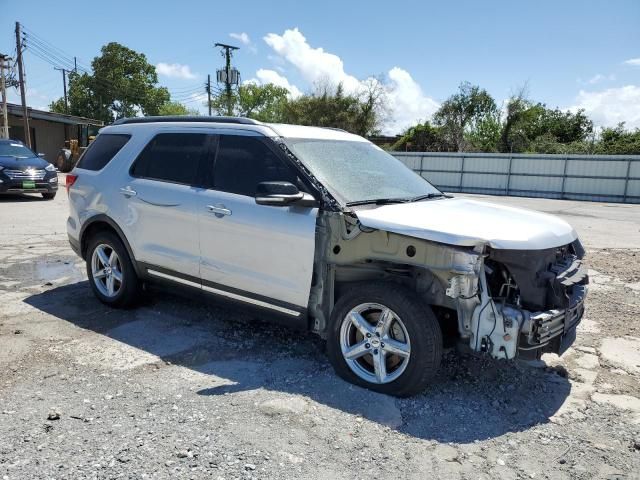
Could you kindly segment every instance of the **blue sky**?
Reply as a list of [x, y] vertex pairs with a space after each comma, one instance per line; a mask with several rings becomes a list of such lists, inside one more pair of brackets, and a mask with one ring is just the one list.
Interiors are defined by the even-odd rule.
[[[14, 53], [14, 22], [18, 20], [31, 32], [88, 66], [103, 44], [114, 40], [146, 54], [150, 62], [159, 66], [159, 81], [173, 92], [174, 97], [203, 110], [198, 95], [207, 75], [223, 65], [220, 53], [212, 46], [216, 42], [232, 43], [242, 47], [233, 60], [244, 80], [271, 81], [289, 87], [293, 95], [311, 90], [315, 81], [341, 81], [352, 90], [359, 89], [362, 81], [373, 75], [382, 77], [387, 89], [390, 109], [385, 131], [392, 134], [419, 119], [425, 119], [465, 80], [483, 86], [500, 102], [526, 82], [531, 99], [562, 108], [585, 108], [599, 125], [611, 125], [624, 120], [631, 126], [640, 128], [640, 0], [440, 1], [400, 1], [390, 2], [325, 0], [321, 2], [268, 1], [216, 2], [211, 1], [153, 2], [111, 0], [107, 2], [62, 2], [0, 0], [0, 53]], [[27, 50], [25, 57], [30, 105], [41, 108], [62, 94], [61, 73]], [[18, 97], [14, 91], [9, 97], [15, 101]]]

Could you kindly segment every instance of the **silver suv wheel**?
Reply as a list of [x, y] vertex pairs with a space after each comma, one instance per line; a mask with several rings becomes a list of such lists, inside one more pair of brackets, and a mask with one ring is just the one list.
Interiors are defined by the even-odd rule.
[[115, 250], [107, 244], [99, 244], [93, 251], [91, 261], [91, 273], [92, 279], [100, 293], [106, 297], [111, 298], [117, 296], [123, 284], [123, 278], [121, 262]]
[[382, 384], [391, 382], [398, 378], [405, 370], [409, 362], [411, 351], [410, 339], [406, 328], [401, 318], [392, 310], [384, 305], [377, 303], [363, 303], [351, 309], [343, 319], [340, 330], [340, 345], [343, 357], [352, 372], [365, 381], [375, 384]]

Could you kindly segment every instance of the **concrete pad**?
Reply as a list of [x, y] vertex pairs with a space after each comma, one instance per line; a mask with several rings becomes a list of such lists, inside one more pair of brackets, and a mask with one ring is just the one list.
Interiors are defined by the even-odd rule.
[[639, 398], [627, 395], [622, 395], [598, 393], [594, 393], [592, 396], [592, 400], [596, 403], [603, 405], [607, 404], [619, 409], [636, 413], [640, 413], [640, 400]]
[[623, 338], [607, 338], [603, 339], [600, 349], [600, 354], [603, 359], [612, 364], [630, 373], [640, 374], [640, 339], [633, 337], [625, 337]]
[[628, 248], [637, 249], [640, 244], [640, 205], [629, 204], [535, 198], [507, 196], [497, 196], [474, 194], [462, 194], [454, 193], [456, 197], [471, 198], [494, 203], [540, 211], [558, 216], [573, 226], [578, 233], [583, 244], [590, 248]]
[[598, 356], [594, 354], [586, 353], [577, 358], [575, 362], [577, 365], [583, 369], [592, 370], [597, 368], [600, 366]]

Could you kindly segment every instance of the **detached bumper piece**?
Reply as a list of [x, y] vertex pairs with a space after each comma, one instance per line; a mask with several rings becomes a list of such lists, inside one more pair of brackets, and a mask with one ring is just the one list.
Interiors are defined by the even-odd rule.
[[[584, 303], [587, 291], [587, 284], [579, 284], [570, 286], [571, 292], [568, 309], [555, 309], [542, 312], [531, 313], [523, 327], [518, 348], [520, 358], [538, 358], [544, 353], [555, 353], [560, 355], [566, 351], [576, 339], [576, 329], [584, 314]], [[584, 282], [584, 277], [578, 277]]]

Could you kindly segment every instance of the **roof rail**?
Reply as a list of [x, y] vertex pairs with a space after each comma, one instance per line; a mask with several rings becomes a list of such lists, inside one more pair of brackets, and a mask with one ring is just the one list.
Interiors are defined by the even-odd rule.
[[215, 123], [247, 124], [252, 125], [261, 125], [262, 123], [256, 120], [244, 117], [222, 116], [148, 116], [144, 117], [135, 117], [123, 118], [115, 121], [112, 125], [117, 125], [143, 123], [181, 122]]

